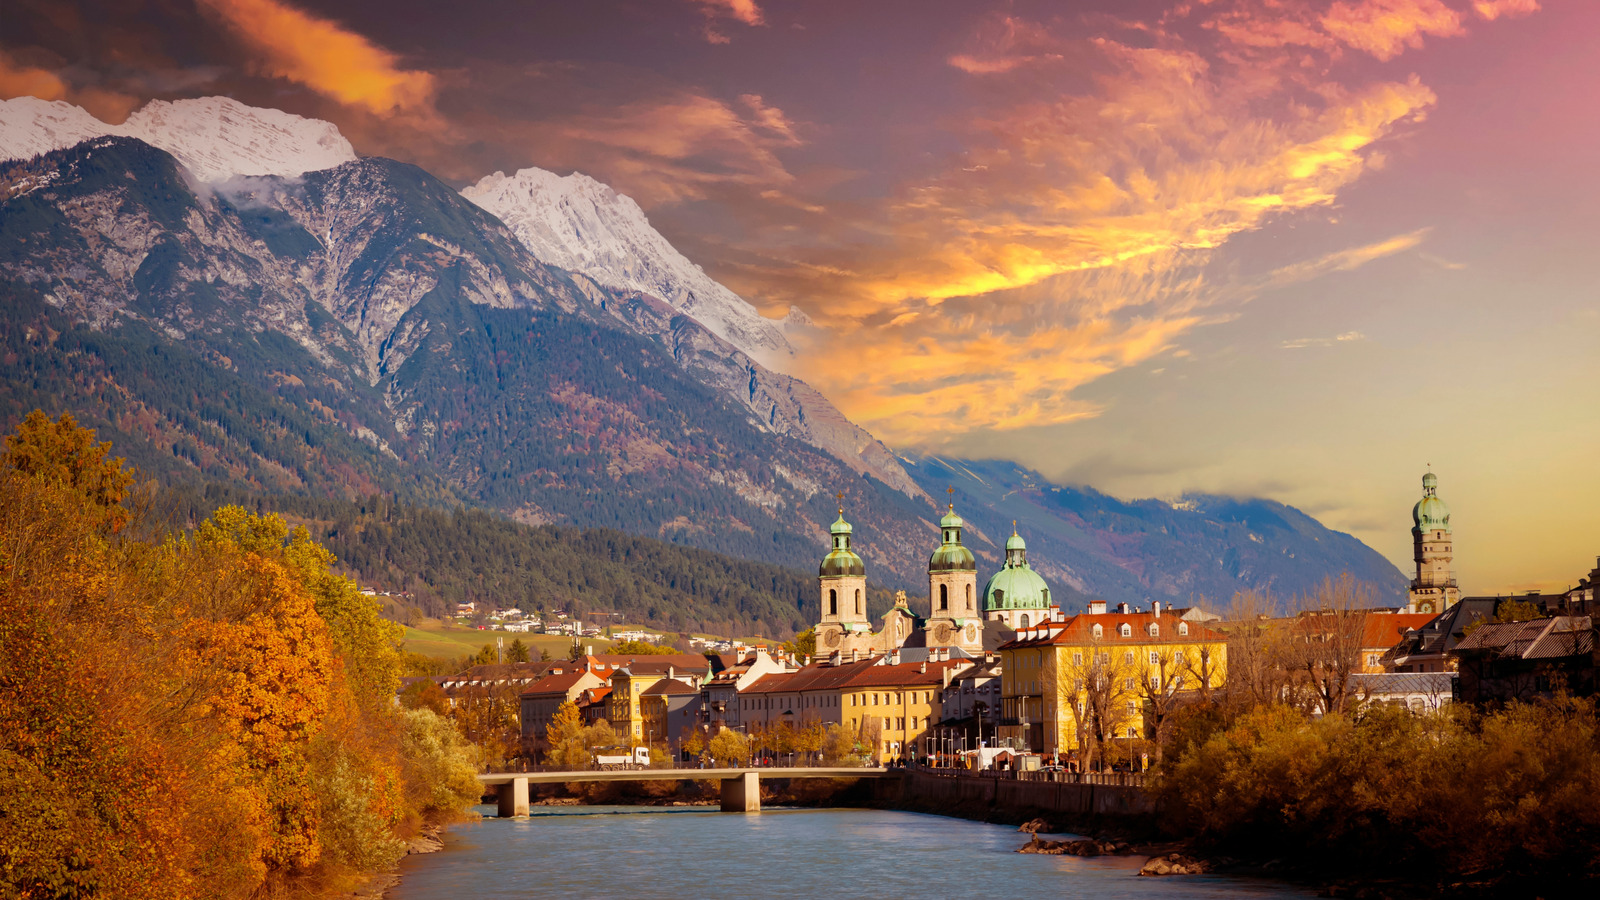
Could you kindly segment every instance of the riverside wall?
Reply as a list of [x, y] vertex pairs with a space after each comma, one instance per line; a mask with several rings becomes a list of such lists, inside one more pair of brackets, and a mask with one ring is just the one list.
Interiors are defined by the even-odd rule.
[[873, 785], [874, 805], [974, 817], [1010, 819], [1044, 814], [1067, 820], [1138, 819], [1154, 813], [1154, 803], [1143, 788], [1118, 784], [1078, 783], [1063, 781], [1018, 780], [972, 775], [944, 775], [912, 770], [899, 779], [885, 779]]

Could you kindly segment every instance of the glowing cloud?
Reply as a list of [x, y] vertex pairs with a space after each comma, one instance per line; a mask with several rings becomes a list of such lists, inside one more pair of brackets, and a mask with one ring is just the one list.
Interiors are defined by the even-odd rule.
[[201, 6], [217, 16], [239, 39], [258, 54], [257, 65], [268, 74], [296, 82], [348, 106], [385, 116], [400, 112], [429, 112], [436, 85], [433, 74], [400, 68], [398, 56], [330, 20], [319, 18], [276, 0], [199, 0]]
[[707, 19], [703, 32], [704, 36], [709, 43], [718, 44], [728, 44], [731, 39], [725, 34], [716, 29], [714, 23], [718, 18], [729, 18], [752, 27], [766, 25], [762, 9], [752, 0], [690, 0], [702, 9]]
[[58, 75], [46, 69], [18, 64], [7, 54], [0, 50], [0, 97], [9, 98], [21, 96], [31, 96], [50, 101], [62, 99], [67, 95], [67, 85]]
[[1335, 2], [1320, 22], [1327, 32], [1353, 48], [1369, 53], [1382, 61], [1399, 55], [1407, 48], [1421, 47], [1423, 35], [1448, 36], [1462, 34], [1459, 15], [1439, 0], [1365, 0], [1361, 2]]
[[1541, 9], [1537, 0], [1474, 0], [1473, 9], [1483, 19], [1492, 21], [1503, 15], [1510, 17], [1530, 14]]

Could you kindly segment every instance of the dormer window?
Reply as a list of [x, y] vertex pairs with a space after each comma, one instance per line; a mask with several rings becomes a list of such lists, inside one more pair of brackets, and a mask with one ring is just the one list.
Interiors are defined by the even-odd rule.
[[1188, 635], [1188, 624], [1185, 622], [1180, 622], [1178, 626], [1178, 635]]
[[1119, 629], [1119, 633], [1122, 638], [1131, 637], [1131, 626], [1124, 622]]
[[1103, 637], [1103, 627], [1099, 624], [1094, 624], [1092, 628], [1092, 637], [1097, 640]]
[[1155, 623], [1151, 623], [1148, 627], [1148, 634], [1153, 637], [1159, 637], [1159, 624]]

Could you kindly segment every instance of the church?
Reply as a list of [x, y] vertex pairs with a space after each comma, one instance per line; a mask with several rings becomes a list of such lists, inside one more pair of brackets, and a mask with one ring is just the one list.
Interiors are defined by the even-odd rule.
[[1018, 629], [1046, 620], [1051, 603], [1049, 587], [1027, 563], [1025, 541], [1015, 530], [1006, 543], [1006, 562], [978, 593], [976, 559], [963, 544], [964, 521], [951, 505], [939, 523], [941, 542], [928, 561], [928, 616], [911, 611], [905, 592], [897, 592], [895, 605], [881, 618], [881, 626], [875, 631], [865, 609], [865, 564], [851, 548], [853, 527], [842, 515], [831, 525], [831, 549], [819, 565], [820, 621], [815, 628], [818, 655], [840, 654], [844, 657], [887, 653], [904, 648], [925, 648], [952, 656], [981, 657], [987, 644], [991, 650]]

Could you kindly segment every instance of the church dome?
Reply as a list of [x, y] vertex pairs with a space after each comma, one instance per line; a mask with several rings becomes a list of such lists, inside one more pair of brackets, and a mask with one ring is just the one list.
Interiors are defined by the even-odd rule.
[[1006, 562], [1002, 569], [990, 578], [984, 590], [984, 611], [1015, 609], [1044, 609], [1050, 606], [1049, 589], [1042, 577], [1032, 570], [1026, 560], [1026, 542], [1016, 531], [1014, 523], [1013, 533], [1006, 542]]
[[1026, 564], [1015, 566], [1007, 565], [990, 578], [984, 589], [984, 611], [1015, 609], [1044, 609], [1050, 607], [1049, 590], [1044, 580]]
[[972, 553], [962, 545], [962, 529], [965, 521], [954, 512], [952, 503], [946, 515], [941, 518], [940, 523], [942, 542], [929, 558], [928, 569], [930, 573], [940, 571], [976, 571], [976, 560]]
[[853, 528], [844, 518], [841, 510], [838, 518], [831, 527], [832, 547], [819, 566], [819, 577], [855, 575], [864, 576], [864, 563], [860, 556], [851, 551], [851, 539]]
[[1420, 532], [1441, 531], [1450, 532], [1450, 511], [1448, 506], [1437, 494], [1437, 477], [1429, 471], [1423, 478], [1423, 496], [1413, 508], [1413, 518], [1415, 529]]

